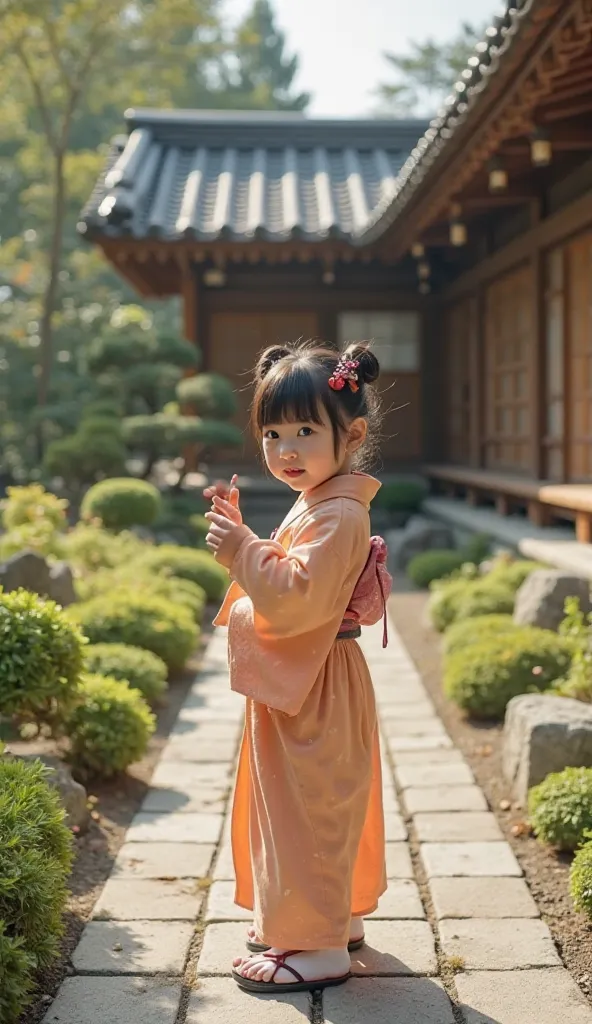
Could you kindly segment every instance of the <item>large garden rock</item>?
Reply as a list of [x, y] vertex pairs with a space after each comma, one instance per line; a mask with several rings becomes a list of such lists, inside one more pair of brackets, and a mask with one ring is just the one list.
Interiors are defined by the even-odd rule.
[[546, 694], [526, 694], [512, 698], [507, 707], [504, 728], [502, 762], [504, 775], [512, 786], [515, 797], [523, 803], [526, 799], [529, 788], [541, 782], [549, 773], [561, 771], [567, 766], [592, 767], [592, 706], [579, 701]]
[[516, 596], [514, 620], [518, 625], [530, 625], [546, 629], [557, 630], [564, 617], [564, 605], [567, 597], [579, 597], [581, 611], [588, 613], [591, 609], [589, 581], [579, 576], [554, 569], [543, 569], [532, 572], [520, 588]]
[[18, 757], [22, 760], [33, 761], [38, 759], [50, 769], [45, 780], [58, 791], [61, 802], [66, 811], [65, 823], [70, 828], [77, 828], [81, 834], [87, 830], [90, 820], [90, 814], [87, 804], [87, 793], [84, 787], [72, 778], [69, 768], [58, 758], [50, 755], [38, 754], [29, 754]]
[[452, 531], [448, 526], [420, 515], [411, 517], [403, 530], [392, 531], [386, 539], [389, 546], [389, 552], [394, 567], [405, 569], [412, 558], [426, 550], [454, 548], [454, 539]]
[[50, 582], [47, 596], [59, 604], [64, 607], [74, 603], [77, 599], [72, 571], [68, 565], [64, 562], [58, 562], [50, 568]]
[[43, 556], [31, 550], [26, 550], [17, 553], [0, 565], [0, 585], [6, 593], [21, 588], [53, 600], [64, 607], [77, 601], [72, 573], [67, 563], [59, 562], [50, 566]]

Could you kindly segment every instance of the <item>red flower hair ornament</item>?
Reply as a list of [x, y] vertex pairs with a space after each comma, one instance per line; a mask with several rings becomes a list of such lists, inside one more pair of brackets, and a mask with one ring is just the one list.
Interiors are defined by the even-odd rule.
[[359, 366], [359, 361], [342, 357], [339, 361], [333, 373], [328, 382], [330, 387], [336, 391], [341, 391], [348, 382], [352, 392], [357, 392], [359, 389], [357, 370]]

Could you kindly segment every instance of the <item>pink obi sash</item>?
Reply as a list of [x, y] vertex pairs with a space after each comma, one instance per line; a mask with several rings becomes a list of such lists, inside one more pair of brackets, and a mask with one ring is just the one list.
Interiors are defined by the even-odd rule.
[[348, 633], [353, 628], [365, 625], [373, 625], [383, 618], [383, 649], [388, 645], [387, 601], [392, 589], [392, 577], [387, 568], [387, 545], [381, 536], [373, 536], [370, 541], [370, 550], [366, 564], [357, 582], [340, 628], [339, 633]]

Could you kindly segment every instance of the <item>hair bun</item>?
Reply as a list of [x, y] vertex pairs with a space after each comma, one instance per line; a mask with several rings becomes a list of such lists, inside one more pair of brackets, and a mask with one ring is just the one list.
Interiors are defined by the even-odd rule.
[[274, 364], [278, 362], [283, 358], [289, 355], [291, 350], [288, 347], [280, 345], [273, 345], [265, 349], [260, 355], [255, 368], [255, 380], [258, 385], [267, 375]]
[[344, 358], [356, 360], [359, 362], [358, 374], [364, 384], [370, 384], [377, 380], [379, 376], [380, 370], [379, 362], [367, 343], [355, 343], [348, 346], [343, 354]]

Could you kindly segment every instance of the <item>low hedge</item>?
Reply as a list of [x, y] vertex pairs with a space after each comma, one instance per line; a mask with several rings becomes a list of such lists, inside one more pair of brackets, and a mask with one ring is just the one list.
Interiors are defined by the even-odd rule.
[[576, 910], [584, 912], [592, 919], [592, 841], [588, 841], [577, 853], [571, 866], [570, 873], [570, 890]]
[[202, 587], [209, 601], [219, 601], [228, 585], [229, 579], [227, 571], [215, 561], [214, 557], [209, 552], [173, 545], [165, 544], [147, 549], [132, 567], [154, 573], [167, 572], [174, 576], [189, 580]]
[[74, 698], [83, 661], [83, 650], [85, 639], [80, 629], [56, 603], [24, 590], [0, 594], [0, 714], [38, 721], [55, 721]]
[[547, 690], [555, 680], [565, 675], [571, 660], [572, 648], [569, 642], [552, 632], [532, 627], [524, 627], [516, 632], [480, 641], [456, 652], [446, 659], [444, 677], [444, 690], [447, 696], [474, 717], [490, 719], [502, 719], [508, 702], [515, 696], [532, 691]]
[[63, 932], [63, 915], [68, 895], [66, 885], [72, 862], [72, 835], [64, 823], [64, 813], [57, 794], [45, 781], [47, 770], [39, 761], [28, 762], [2, 757], [0, 762], [0, 1021], [4, 1024], [14, 1024], [29, 1001], [34, 982], [33, 970], [48, 967], [59, 953], [59, 940]]
[[197, 623], [201, 623], [206, 602], [206, 595], [202, 587], [188, 580], [164, 573], [160, 574], [151, 573], [146, 569], [135, 569], [125, 566], [118, 569], [105, 569], [77, 581], [76, 588], [79, 599], [83, 602], [102, 595], [115, 593], [119, 596], [135, 596], [139, 591], [144, 595], [163, 597], [188, 609]]
[[513, 562], [508, 562], [502, 561], [493, 567], [491, 571], [485, 578], [489, 582], [503, 585], [508, 588], [515, 594], [532, 572], [546, 568], [544, 564], [539, 562], [526, 560], [517, 560]]
[[101, 569], [127, 565], [141, 556], [149, 546], [129, 531], [114, 534], [103, 528], [96, 522], [86, 523], [80, 522], [64, 537], [65, 555], [69, 563], [84, 572], [96, 572]]
[[106, 528], [117, 531], [134, 526], [150, 526], [157, 518], [161, 508], [161, 498], [159, 490], [153, 485], [146, 481], [129, 478], [111, 478], [100, 482], [91, 487], [84, 497], [81, 507], [81, 515], [83, 519], [100, 519]]
[[474, 644], [483, 642], [493, 637], [510, 635], [523, 628], [514, 624], [512, 616], [507, 614], [491, 614], [473, 617], [453, 623], [445, 632], [443, 640], [444, 655], [449, 656]]
[[66, 719], [66, 731], [70, 744], [68, 759], [82, 777], [109, 777], [125, 771], [131, 764], [141, 759], [145, 754], [149, 740], [155, 729], [155, 718], [139, 691], [130, 687], [128, 683], [111, 677], [89, 674], [83, 678], [79, 689], [78, 702]]
[[183, 667], [196, 646], [200, 632], [189, 610], [160, 596], [132, 592], [119, 593], [100, 595], [91, 600], [70, 606], [67, 613], [80, 627], [91, 643], [123, 643], [151, 651], [163, 660], [169, 669], [177, 670]]
[[385, 509], [391, 512], [417, 512], [427, 494], [427, 484], [418, 480], [393, 480], [382, 485], [373, 504], [377, 507]]
[[165, 662], [150, 651], [124, 644], [96, 644], [87, 646], [84, 653], [85, 667], [88, 673], [117, 679], [128, 682], [131, 687], [139, 691], [148, 703], [156, 703], [162, 698], [167, 689], [167, 668]]
[[465, 560], [463, 555], [460, 551], [448, 549], [433, 549], [414, 556], [408, 564], [406, 571], [411, 581], [418, 587], [427, 588], [433, 581], [442, 579], [461, 568]]
[[442, 633], [455, 622], [484, 615], [499, 614], [508, 615], [513, 612], [515, 598], [511, 589], [501, 583], [492, 582], [486, 577], [474, 579], [475, 580], [461, 578], [435, 583], [429, 601], [428, 610], [433, 626]]
[[560, 772], [551, 774], [541, 783], [530, 790], [528, 804], [531, 826], [539, 839], [564, 851], [574, 851], [587, 840], [587, 833], [592, 830], [592, 768], [582, 767], [569, 767]]

